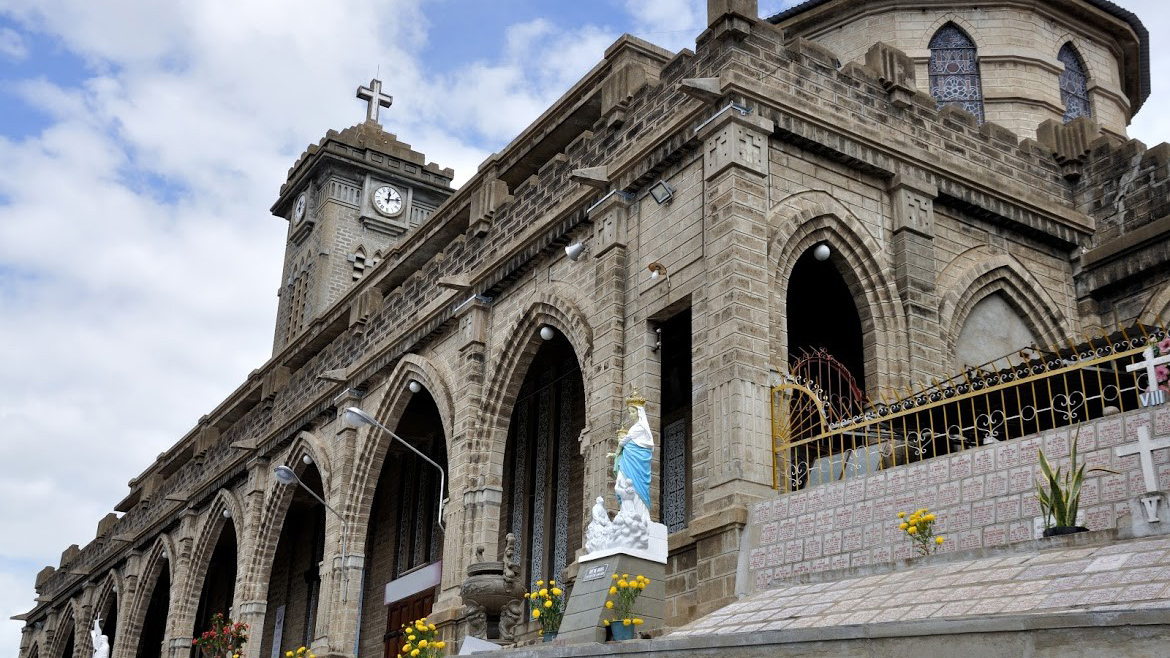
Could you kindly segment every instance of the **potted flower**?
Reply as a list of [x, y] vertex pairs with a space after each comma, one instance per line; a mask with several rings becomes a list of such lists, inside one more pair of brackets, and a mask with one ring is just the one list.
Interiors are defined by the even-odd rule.
[[945, 541], [943, 536], [935, 536], [933, 526], [936, 519], [935, 515], [926, 508], [922, 508], [907, 516], [907, 512], [899, 512], [897, 516], [900, 520], [899, 529], [905, 533], [912, 541], [919, 555], [928, 555], [936, 551]]
[[[406, 641], [397, 654], [397, 658], [440, 658], [445, 648], [445, 642], [438, 639], [436, 626], [427, 622], [425, 617], [402, 626], [402, 633]], [[303, 658], [302, 655], [295, 658]]]
[[202, 653], [205, 658], [239, 658], [248, 637], [248, 625], [241, 623], [234, 623], [221, 613], [216, 613], [211, 619], [211, 628], [203, 633], [199, 637], [193, 638], [193, 645]]
[[[1069, 471], [1065, 472], [1062, 466], [1054, 469], [1042, 451], [1038, 450], [1038, 459], [1044, 480], [1036, 481], [1036, 493], [1045, 521], [1046, 528], [1043, 532], [1043, 537], [1048, 537], [1089, 531], [1086, 527], [1076, 525], [1082, 485], [1086, 468], [1085, 464], [1077, 465], [1077, 446], [1079, 435], [1079, 428], [1071, 443]], [[1107, 468], [1094, 468], [1089, 471], [1117, 472]]]
[[538, 622], [540, 627], [538, 631], [544, 642], [549, 642], [555, 639], [565, 610], [565, 600], [563, 590], [557, 586], [555, 580], [549, 580], [547, 588], [542, 580], [536, 580], [536, 591], [524, 593], [524, 598], [529, 601], [532, 618]]
[[611, 619], [604, 622], [609, 629], [613, 640], [620, 641], [631, 639], [635, 636], [636, 628], [643, 623], [643, 619], [634, 616], [633, 609], [637, 598], [649, 583], [649, 579], [640, 574], [632, 578], [627, 574], [618, 575], [613, 573], [612, 578], [615, 582], [611, 585], [605, 607], [613, 612]]
[[285, 658], [316, 658], [315, 654], [310, 651], [304, 645], [295, 650], [289, 650], [285, 652]]

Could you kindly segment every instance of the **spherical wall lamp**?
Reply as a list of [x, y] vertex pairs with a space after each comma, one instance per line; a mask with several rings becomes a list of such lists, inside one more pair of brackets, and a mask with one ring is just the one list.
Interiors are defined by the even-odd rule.
[[813, 253], [814, 258], [818, 261], [825, 261], [831, 256], [831, 249], [826, 243], [822, 243], [814, 248]]
[[416, 380], [411, 380], [408, 385], [408, 389], [412, 394], [416, 394], [420, 393], [423, 389], [422, 385]]
[[307, 454], [306, 454], [302, 456], [302, 462], [306, 465], [310, 465], [314, 462], [311, 456]]
[[555, 330], [551, 326], [545, 325], [540, 330], [539, 334], [542, 339], [546, 341], [552, 340], [555, 336]]
[[222, 515], [224, 519], [230, 519], [232, 515], [230, 510], [225, 508], [222, 512]]

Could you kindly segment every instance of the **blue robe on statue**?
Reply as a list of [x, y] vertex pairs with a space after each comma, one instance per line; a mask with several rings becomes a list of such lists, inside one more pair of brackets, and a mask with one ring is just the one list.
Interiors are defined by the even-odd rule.
[[617, 459], [617, 469], [632, 481], [635, 490], [646, 506], [650, 508], [650, 486], [652, 453], [654, 444], [644, 406], [636, 406], [638, 419], [629, 429], [623, 446]]
[[[645, 504], [650, 508], [650, 485], [652, 449], [644, 447], [630, 440], [622, 449], [618, 461], [618, 470], [632, 481], [635, 491]], [[620, 496], [617, 503], [621, 504]]]

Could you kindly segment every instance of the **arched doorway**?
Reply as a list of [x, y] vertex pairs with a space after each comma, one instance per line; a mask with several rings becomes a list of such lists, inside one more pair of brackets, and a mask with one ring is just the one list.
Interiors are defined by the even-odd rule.
[[165, 640], [167, 620], [169, 615], [171, 582], [170, 566], [166, 557], [160, 561], [159, 573], [149, 594], [149, 600], [139, 640], [139, 646], [136, 654], [137, 658], [160, 658], [163, 654], [163, 644]]
[[107, 638], [108, 644], [112, 649], [115, 645], [118, 629], [118, 593], [117, 589], [111, 586], [107, 593], [103, 602], [99, 603], [97, 610], [97, 619], [102, 632]]
[[500, 548], [502, 553], [506, 534], [511, 533], [517, 537], [515, 558], [519, 561], [522, 575], [530, 585], [539, 579], [546, 580], [557, 578], [582, 544], [583, 504], [583, 465], [579, 445], [580, 434], [585, 424], [584, 387], [578, 359], [569, 341], [559, 333], [541, 344], [529, 365], [512, 411], [504, 463], [504, 505], [501, 513]]
[[[816, 259], [815, 248], [807, 250], [797, 261], [788, 282], [786, 309], [789, 365], [793, 364], [805, 356], [822, 351], [842, 365], [859, 391], [866, 391], [864, 352], [862, 326], [855, 299], [833, 256], [823, 260]], [[828, 373], [812, 373], [812, 378], [826, 390], [837, 388], [828, 379]]]
[[[440, 476], [435, 468], [386, 434], [376, 429], [379, 441], [388, 442], [371, 510], [365, 550], [367, 570], [364, 575], [361, 627], [361, 656], [395, 655], [402, 642], [399, 636], [400, 625], [430, 614], [442, 570], [443, 531], [438, 522], [438, 500], [447, 493], [439, 490]], [[433, 397], [425, 388], [412, 396], [394, 430], [397, 435], [425, 454], [446, 471], [447, 467], [446, 445], [441, 416]]]
[[59, 639], [59, 645], [63, 647], [61, 651], [57, 654], [57, 658], [73, 658], [74, 654], [76, 630], [75, 625], [75, 619], [71, 608], [67, 614], [67, 619], [59, 623], [56, 633]]
[[222, 523], [217, 540], [206, 569], [198, 605], [196, 609], [195, 625], [193, 629], [193, 638], [198, 636], [211, 628], [211, 621], [215, 614], [223, 614], [226, 619], [233, 616], [234, 595], [237, 573], [237, 536], [233, 521], [229, 518]]
[[[269, 578], [266, 614], [259, 656], [272, 656], [275, 648], [282, 654], [286, 650], [310, 645], [314, 639], [318, 604], [321, 593], [321, 565], [324, 553], [325, 529], [325, 507], [300, 485], [291, 485], [293, 489], [274, 555]], [[317, 496], [324, 498], [321, 475], [314, 465], [306, 465], [298, 475], [302, 483]]]

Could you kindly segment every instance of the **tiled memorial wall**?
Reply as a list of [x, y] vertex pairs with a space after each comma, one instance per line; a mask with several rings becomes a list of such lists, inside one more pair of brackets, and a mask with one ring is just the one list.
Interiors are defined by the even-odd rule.
[[[935, 532], [947, 538], [940, 551], [972, 549], [1028, 540], [1038, 537], [1043, 528], [1034, 483], [1040, 473], [1036, 451], [1041, 448], [1052, 463], [1067, 466], [1071, 439], [1078, 430], [1073, 427], [966, 450], [960, 453], [882, 470], [868, 475], [817, 485], [755, 504], [749, 516], [749, 586], [754, 592], [795, 575], [886, 562], [913, 556], [912, 542], [898, 529], [897, 513], [927, 507], [936, 515]], [[1152, 409], [1128, 412], [1079, 425], [1078, 452], [1089, 468], [1106, 467], [1119, 473], [1087, 472], [1081, 496], [1082, 524], [1094, 531], [1126, 524], [1129, 512], [1128, 499], [1146, 491], [1138, 455], [1116, 457], [1115, 447], [1136, 442], [1138, 426], [1153, 426], [1152, 438], [1170, 435], [1170, 404]], [[1153, 452], [1160, 490], [1170, 490], [1170, 448]]]

